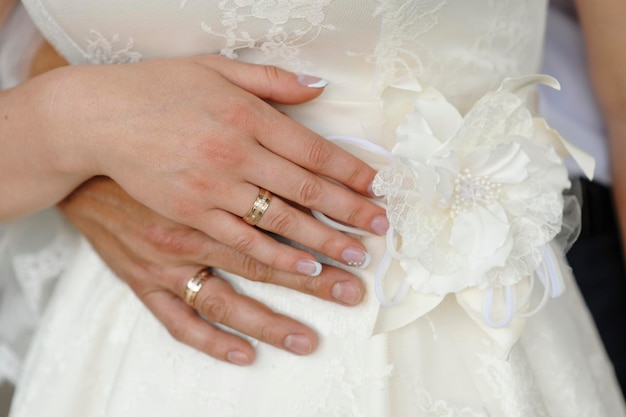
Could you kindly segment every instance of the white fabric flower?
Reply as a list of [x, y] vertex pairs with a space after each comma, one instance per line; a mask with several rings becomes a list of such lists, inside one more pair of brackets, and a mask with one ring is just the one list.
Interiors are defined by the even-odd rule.
[[535, 77], [505, 82], [499, 90], [482, 97], [464, 117], [435, 89], [426, 89], [419, 94], [413, 111], [407, 115], [397, 130], [397, 143], [392, 151], [396, 161], [381, 170], [376, 177], [373, 187], [375, 194], [386, 197], [389, 220], [398, 237], [397, 247], [391, 249], [398, 260], [412, 289], [421, 293], [441, 295], [475, 287], [481, 289], [515, 284], [532, 274], [542, 261], [542, 247], [552, 240], [561, 228], [563, 202], [562, 193], [569, 185], [567, 171], [557, 150], [563, 147], [562, 140], [539, 119], [533, 118], [527, 107], [525, 98], [516, 91], [522, 86], [545, 79]]
[[[329, 140], [382, 156], [391, 161], [378, 172], [373, 184], [375, 194], [385, 197], [390, 225], [385, 253], [376, 267], [374, 292], [381, 305], [372, 333], [377, 334], [398, 329], [434, 310], [450, 293], [473, 321], [500, 346], [504, 358], [521, 333], [527, 317], [540, 310], [549, 298], [558, 297], [564, 290], [564, 276], [570, 273], [561, 246], [553, 239], [562, 229], [564, 201], [563, 191], [570, 185], [563, 159], [571, 155], [589, 178], [593, 176], [594, 160], [586, 153], [564, 140], [540, 118], [532, 117], [523, 88], [540, 82], [558, 88], [558, 82], [549, 76], [532, 75], [525, 77], [505, 80], [497, 91], [484, 95], [464, 116], [438, 91], [415, 84], [391, 87], [383, 94], [383, 107], [387, 124], [396, 126], [397, 141], [391, 152], [362, 138], [330, 135]], [[368, 233], [336, 222], [317, 211], [312, 211], [316, 218], [330, 227], [359, 235]], [[543, 287], [542, 294], [533, 293], [539, 281]]]

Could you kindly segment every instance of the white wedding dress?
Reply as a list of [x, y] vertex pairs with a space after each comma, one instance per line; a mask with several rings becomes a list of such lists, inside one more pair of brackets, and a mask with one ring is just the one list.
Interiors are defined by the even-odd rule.
[[280, 108], [292, 117], [382, 169], [374, 187], [384, 198], [395, 233], [385, 237], [362, 236], [373, 257], [368, 269], [356, 270], [368, 287], [368, 298], [359, 307], [347, 308], [267, 284], [260, 284], [223, 273], [239, 290], [313, 327], [321, 335], [319, 349], [310, 357], [300, 357], [257, 343], [258, 357], [253, 367], [238, 367], [212, 359], [174, 340], [124, 283], [113, 274], [85, 241], [51, 215], [41, 223], [57, 227], [57, 238], [36, 253], [13, 255], [17, 278], [30, 293], [36, 292], [38, 275], [58, 271], [60, 277], [27, 355], [11, 412], [11, 417], [178, 416], [296, 417], [300, 416], [435, 417], [617, 417], [626, 415], [613, 375], [587, 312], [561, 256], [565, 239], [555, 238], [561, 226], [567, 175], [560, 157], [571, 155], [589, 172], [590, 161], [533, 116], [533, 82], [555, 83], [547, 77], [532, 77], [539, 67], [547, 1], [543, 0], [123, 0], [23, 0], [38, 28], [72, 64], [118, 64], [160, 57], [218, 53], [234, 59], [280, 66], [293, 71], [323, 77], [330, 82], [321, 97], [306, 105]]

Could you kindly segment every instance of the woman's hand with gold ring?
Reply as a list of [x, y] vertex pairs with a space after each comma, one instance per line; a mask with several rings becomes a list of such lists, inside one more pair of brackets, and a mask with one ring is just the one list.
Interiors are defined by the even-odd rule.
[[[269, 102], [296, 104], [308, 101], [323, 93], [319, 87], [309, 87], [310, 79], [272, 67], [242, 63], [215, 56], [154, 60], [114, 66], [74, 66], [38, 76], [28, 88], [46, 93], [48, 87], [64, 92], [53, 108], [37, 109], [38, 113], [53, 116], [41, 122], [46, 129], [40, 133], [56, 145], [56, 138], [62, 138], [64, 149], [70, 146], [75, 150], [63, 164], [71, 170], [67, 183], [51, 184], [43, 177], [28, 185], [46, 183], [46, 192], [32, 194], [44, 199], [68, 193], [93, 174], [111, 177], [137, 200], [164, 216], [201, 231], [273, 268], [296, 274], [317, 274], [320, 266], [312, 254], [269, 238], [263, 231], [274, 233], [349, 266], [366, 266], [369, 258], [367, 250], [360, 240], [325, 226], [308, 213], [309, 209], [317, 210], [338, 221], [382, 236], [389, 226], [384, 210], [366, 199], [376, 171], [349, 153], [275, 109]], [[258, 195], [259, 187], [273, 194], [271, 204], [264, 208], [254, 228], [242, 221]], [[91, 106], [73, 106], [92, 98], [100, 103], [95, 114]], [[70, 133], [64, 128], [69, 125], [74, 126]], [[112, 117], [101, 118], [103, 112]]]

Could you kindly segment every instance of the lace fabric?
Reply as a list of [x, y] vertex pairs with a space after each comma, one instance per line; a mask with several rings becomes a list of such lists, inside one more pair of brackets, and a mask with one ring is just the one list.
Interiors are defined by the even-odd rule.
[[[214, 415], [228, 417], [269, 416], [321, 417], [354, 416], [379, 417], [429, 416], [466, 417], [555, 416], [621, 416], [625, 414], [598, 343], [568, 274], [563, 275], [564, 284], [572, 289], [527, 320], [513, 323], [522, 336], [512, 349], [501, 349], [511, 339], [505, 331], [485, 329], [467, 310], [475, 310], [470, 296], [462, 300], [455, 294], [419, 299], [419, 318], [373, 336], [381, 308], [374, 296], [375, 267], [385, 258], [386, 239], [367, 235], [362, 238], [372, 257], [372, 267], [357, 271], [367, 288], [367, 299], [358, 307], [346, 308], [285, 289], [253, 282], [224, 272], [222, 276], [232, 282], [238, 291], [314, 328], [322, 342], [311, 357], [297, 357], [263, 344], [254, 343], [259, 354], [253, 367], [242, 368], [219, 362], [177, 342], [114, 275], [83, 240], [65, 268], [29, 354], [11, 417], [52, 416]], [[144, 3], [132, 0], [27, 0], [23, 2], [46, 37], [73, 63], [121, 63], [161, 57], [220, 53], [243, 61], [271, 64], [324, 77], [331, 82], [320, 98], [300, 106], [280, 106], [282, 111], [320, 134], [364, 138], [390, 152], [396, 141], [395, 132], [414, 102], [405, 99], [420, 87], [437, 89], [463, 118], [478, 99], [496, 88], [506, 78], [526, 75], [537, 71], [546, 0], [321, 0], [310, 2], [295, 0], [175, 0], [153, 0], [148, 18]], [[511, 126], [489, 123], [488, 112], [465, 130], [469, 143], [485, 129], [502, 130]], [[512, 112], [511, 125], [521, 134], [530, 128], [528, 111]], [[445, 270], [446, 259], [431, 259], [433, 266]], [[389, 272], [392, 279], [404, 276], [396, 264]], [[408, 312], [400, 306], [385, 311], [401, 316]], [[554, 200], [538, 201], [542, 208], [556, 206]], [[425, 226], [428, 232], [441, 226], [434, 222]], [[387, 91], [408, 90], [388, 98]], [[561, 214], [549, 209], [548, 220]], [[417, 233], [416, 240], [427, 239], [427, 234]]]
[[61, 219], [52, 209], [5, 226], [5, 231], [0, 244], [0, 379], [16, 382], [22, 366], [22, 361], [27, 349], [32, 335], [40, 321], [56, 281], [75, 252], [77, 235], [70, 226]]

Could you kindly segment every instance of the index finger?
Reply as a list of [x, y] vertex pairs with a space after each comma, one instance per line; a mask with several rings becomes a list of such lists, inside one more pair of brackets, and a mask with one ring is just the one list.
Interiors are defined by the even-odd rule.
[[272, 152], [312, 172], [335, 180], [355, 191], [365, 196], [372, 197], [371, 184], [376, 174], [376, 170], [369, 165], [352, 154], [295, 121], [287, 115], [278, 112], [268, 104], [267, 108], [268, 113], [258, 119], [264, 121], [256, 125], [253, 133], [259, 143]]

